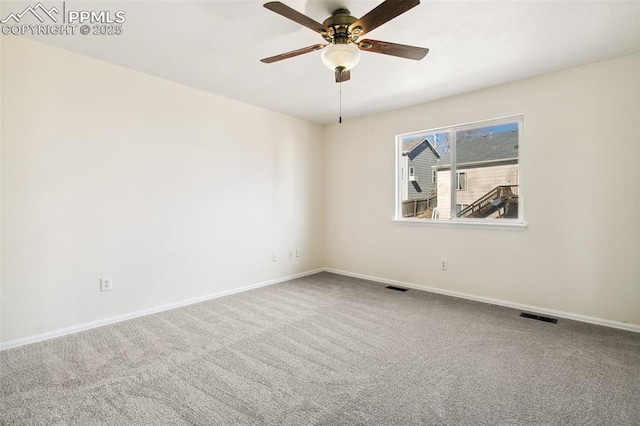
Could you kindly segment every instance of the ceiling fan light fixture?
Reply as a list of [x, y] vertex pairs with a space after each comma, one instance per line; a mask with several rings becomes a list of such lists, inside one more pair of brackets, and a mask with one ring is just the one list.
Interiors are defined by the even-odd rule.
[[322, 62], [335, 74], [335, 83], [340, 83], [350, 80], [350, 70], [359, 62], [361, 51], [379, 54], [389, 55], [412, 60], [422, 60], [430, 49], [376, 40], [357, 40], [362, 36], [366, 34], [420, 4], [420, 0], [385, 0], [359, 19], [351, 15], [350, 11], [344, 8], [336, 9], [322, 24], [279, 1], [270, 1], [264, 4], [264, 7], [319, 34], [327, 44], [316, 44], [270, 57], [260, 59], [264, 63], [272, 63], [315, 51], [320, 50]]
[[332, 43], [321, 50], [321, 57], [322, 61], [327, 67], [333, 71], [342, 66], [347, 71], [354, 67], [359, 61], [361, 56], [360, 51], [356, 45], [352, 43], [338, 44]]

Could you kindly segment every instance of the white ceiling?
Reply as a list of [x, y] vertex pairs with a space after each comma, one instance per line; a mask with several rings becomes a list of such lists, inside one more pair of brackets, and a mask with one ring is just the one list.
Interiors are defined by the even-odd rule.
[[[430, 53], [420, 62], [365, 52], [360, 62], [351, 72], [351, 80], [342, 84], [342, 106], [345, 119], [416, 104], [580, 65], [640, 51], [640, 1], [443, 1], [423, 0], [421, 4], [363, 37], [430, 48]], [[92, 57], [261, 107], [320, 123], [335, 122], [338, 117], [339, 85], [335, 83], [333, 73], [321, 63], [319, 51], [271, 64], [262, 64], [258, 59], [323, 42], [318, 34], [262, 7], [263, 0], [207, 1], [68, 1], [67, 10], [125, 10], [127, 19], [121, 36], [37, 36], [32, 38]], [[283, 0], [286, 4], [320, 22], [327, 18], [335, 8], [346, 7], [357, 17], [364, 15], [383, 0]], [[19, 3], [2, 1], [2, 17], [36, 1]], [[43, 1], [48, 6], [62, 2]]]

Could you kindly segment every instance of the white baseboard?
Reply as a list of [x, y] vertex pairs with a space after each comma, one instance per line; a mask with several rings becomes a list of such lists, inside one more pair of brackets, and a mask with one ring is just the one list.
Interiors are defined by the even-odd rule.
[[201, 302], [267, 286], [314, 274], [325, 271], [323, 269], [317, 269], [297, 274], [279, 278], [225, 291], [177, 302], [146, 309], [130, 313], [93, 321], [22, 338], [11, 340], [6, 342], [0, 343], [0, 351], [46, 340], [95, 328], [120, 322], [131, 319], [177, 308]]
[[351, 277], [364, 279], [377, 282], [419, 290], [486, 303], [537, 313], [598, 325], [640, 333], [640, 325], [631, 324], [566, 312], [528, 305], [503, 300], [495, 299], [464, 293], [415, 284], [394, 280], [328, 268], [324, 268], [324, 271]]
[[254, 284], [238, 288], [151, 308], [81, 324], [52, 331], [0, 343], [0, 351], [50, 339], [124, 321], [205, 301], [255, 289], [322, 272], [327, 272], [398, 286], [481, 302], [537, 313], [598, 325], [640, 333], [640, 325], [631, 324], [566, 312], [474, 295], [404, 282], [329, 268], [322, 268]]

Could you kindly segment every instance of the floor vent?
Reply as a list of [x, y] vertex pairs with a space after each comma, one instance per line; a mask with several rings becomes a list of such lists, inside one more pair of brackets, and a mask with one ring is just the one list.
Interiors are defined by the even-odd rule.
[[556, 324], [558, 320], [557, 319], [548, 317], [531, 314], [522, 312], [520, 315], [521, 317], [533, 319], [537, 320]]
[[397, 291], [405, 292], [409, 289], [406, 288], [403, 288], [394, 286], [388, 286], [385, 288]]

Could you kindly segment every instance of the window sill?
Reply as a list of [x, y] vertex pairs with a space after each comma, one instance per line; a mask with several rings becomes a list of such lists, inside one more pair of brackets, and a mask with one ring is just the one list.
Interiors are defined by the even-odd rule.
[[454, 220], [437, 220], [405, 219], [394, 219], [393, 222], [402, 225], [412, 225], [440, 227], [466, 228], [485, 229], [498, 229], [520, 231], [524, 231], [527, 227], [527, 223], [513, 221], [513, 222], [496, 221]]

